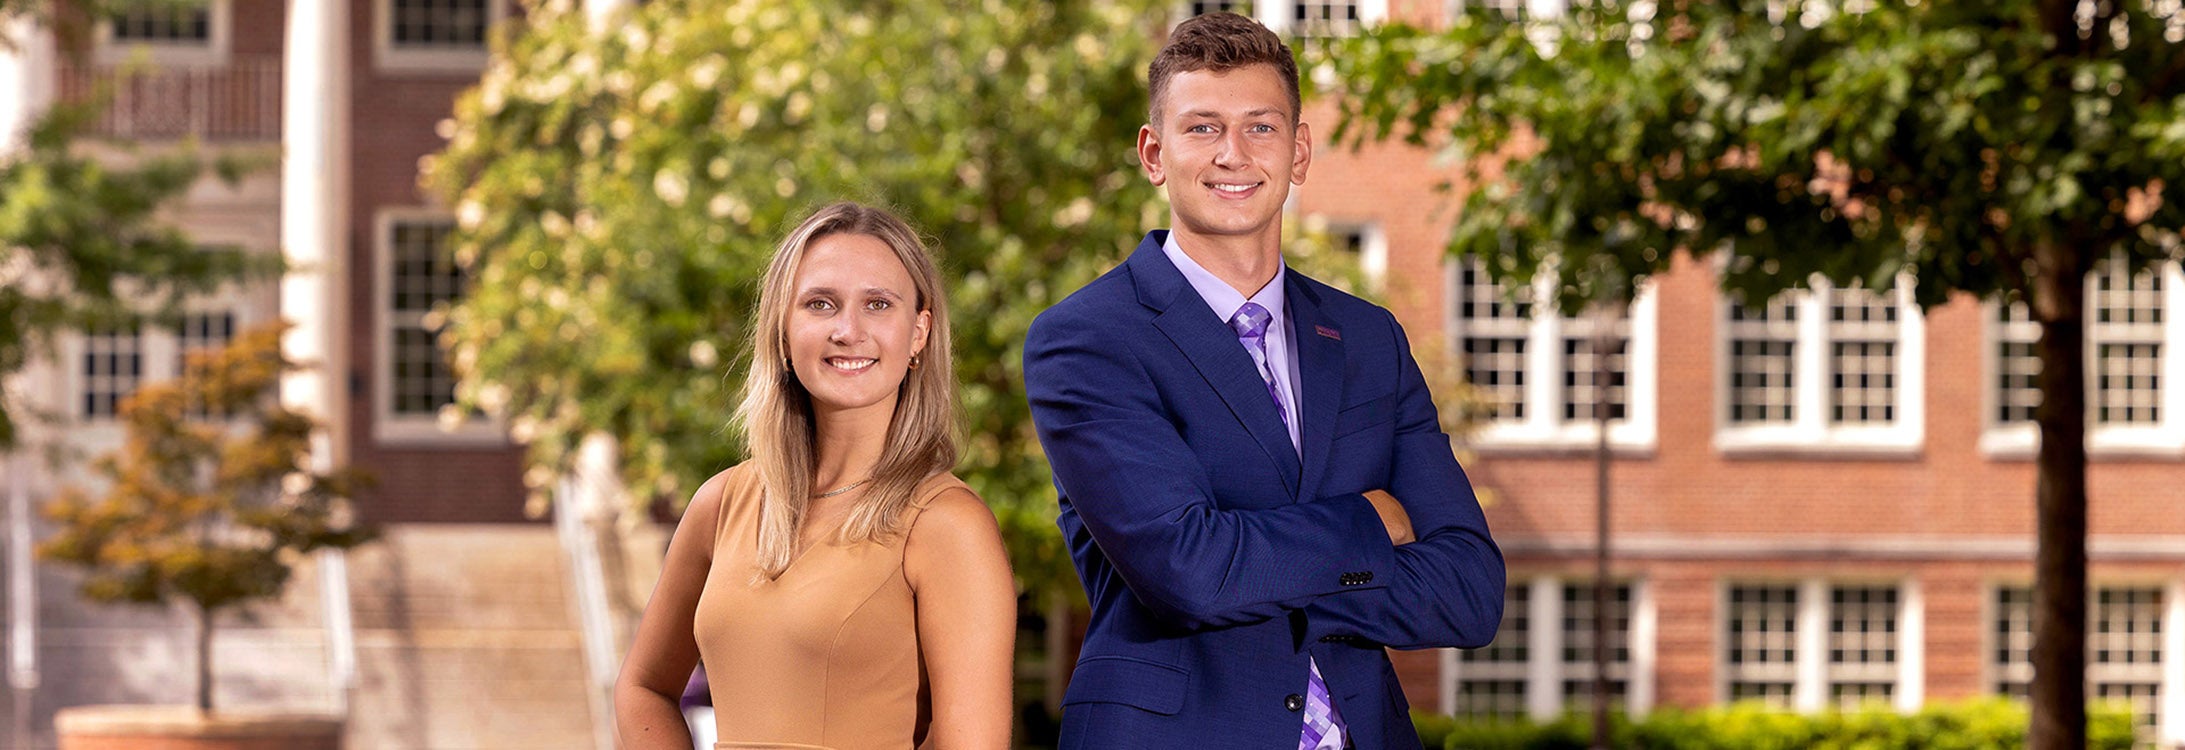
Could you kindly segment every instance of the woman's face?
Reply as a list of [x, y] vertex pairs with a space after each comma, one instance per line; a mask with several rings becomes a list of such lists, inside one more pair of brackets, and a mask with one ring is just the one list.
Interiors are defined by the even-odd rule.
[[786, 326], [789, 359], [797, 379], [811, 395], [815, 413], [869, 412], [885, 422], [892, 414], [912, 356], [924, 349], [931, 314], [918, 309], [917, 291], [909, 271], [881, 239], [861, 234], [832, 234], [810, 243], [792, 285], [793, 295]]

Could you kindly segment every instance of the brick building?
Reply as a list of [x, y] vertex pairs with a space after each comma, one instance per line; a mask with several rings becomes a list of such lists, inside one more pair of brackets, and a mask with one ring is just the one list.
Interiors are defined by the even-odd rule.
[[[1444, 175], [1414, 149], [1329, 145], [1333, 108], [1309, 102], [1306, 115], [1324, 142], [1294, 208], [1354, 247], [1421, 351], [1446, 350], [1500, 404], [1467, 469], [1496, 499], [1487, 512], [1511, 565], [1503, 635], [1487, 650], [1396, 654], [1413, 705], [1462, 715], [1543, 717], [1583, 706], [1589, 688], [1593, 512], [1590, 338], [1605, 327], [1612, 346], [1614, 584], [1611, 678], [1629, 708], [1706, 705], [1752, 696], [1805, 711], [1867, 698], [1910, 709], [1927, 700], [2024, 691], [2029, 669], [2033, 486], [2029, 326], [2013, 311], [1966, 299], [1926, 312], [1861, 290], [1822, 290], [1743, 310], [1717, 295], [1709, 266], [1683, 259], [1621, 320], [1561, 319], [1503, 299], [1480, 273], [1440, 252], [1453, 208], [1431, 187]], [[269, 626], [222, 641], [280, 655], [245, 668], [260, 697], [306, 707], [352, 700], [380, 721], [351, 732], [359, 747], [461, 744], [464, 728], [433, 717], [435, 705], [468, 706], [465, 693], [531, 682], [549, 697], [492, 698], [500, 738], [537, 737], [531, 745], [581, 744], [601, 709], [572, 623], [538, 624], [540, 610], [567, 618], [569, 584], [500, 577], [566, 560], [540, 526], [523, 524], [519, 458], [494, 425], [446, 411], [452, 383], [428, 330], [430, 309], [462, 288], [441, 241], [453, 216], [416, 189], [417, 161], [443, 142], [436, 127], [484, 65], [484, 28], [515, 11], [490, 0], [210, 0], [205, 9], [142, 13], [95, 23], [89, 59], [69, 60], [45, 36], [6, 54], [17, 128], [46, 101], [114, 85], [114, 107], [98, 134], [170, 149], [180, 139], [287, 154], [281, 169], [251, 176], [240, 189], [198, 188], [174, 218], [199, 239], [285, 253], [311, 272], [202, 301], [183, 331], [100, 332], [63, 341], [60, 355], [9, 384], [25, 400], [61, 408], [65, 425], [31, 437], [96, 452], [118, 442], [111, 409], [137, 383], [172, 375], [183, 352], [279, 316], [303, 323], [302, 352], [331, 365], [290, 396], [339, 417], [330, 456], [375, 471], [382, 483], [358, 504], [365, 516], [409, 528], [322, 585], [302, 585]], [[2174, 264], [2135, 278], [2096, 278], [2092, 340], [2090, 693], [2131, 698], [2165, 745], [2185, 743], [2185, 519], [2172, 507], [2185, 478], [2185, 392], [2164, 375], [2185, 371], [2185, 279]], [[160, 694], [161, 672], [137, 674], [92, 652], [173, 653], [165, 620], [98, 615], [69, 605], [65, 579], [42, 580], [39, 707]], [[1433, 26], [1464, 10], [1459, 0], [1257, 3], [1256, 16], [1285, 33], [1332, 34], [1395, 17]], [[61, 480], [25, 454], [8, 464], [14, 504], [45, 496]], [[353, 616], [357, 654], [345, 677], [328, 621]], [[1499, 0], [1491, 12], [1552, 13], [1561, 0]], [[1250, 5], [1194, 1], [1185, 13]], [[494, 605], [488, 595], [510, 589], [529, 597]], [[81, 681], [57, 683], [67, 664]]]
[[[356, 747], [599, 746], [611, 662], [594, 657], [571, 600], [582, 596], [569, 536], [525, 515], [520, 452], [498, 424], [452, 408], [453, 376], [434, 340], [434, 307], [459, 295], [465, 284], [445, 240], [454, 214], [418, 188], [419, 160], [446, 143], [441, 127], [459, 93], [477, 81], [487, 62], [489, 30], [520, 12], [514, 0], [203, 0], [86, 17], [78, 4], [58, 2], [53, 24], [5, 18], [14, 46], [0, 49], [0, 150], [49, 105], [107, 91], [111, 100], [80, 147], [113, 160], [183, 148], [265, 156], [278, 166], [251, 173], [234, 189], [206, 179], [164, 217], [196, 240], [285, 256], [292, 268], [284, 277], [196, 299], [182, 328], [93, 331], [62, 337], [56, 354], [8, 381], [13, 403], [53, 411], [58, 420], [26, 429], [22, 448], [5, 463], [11, 518], [23, 525], [58, 487], [88, 481], [81, 464], [49, 464], [52, 449], [90, 457], [120, 444], [115, 408], [139, 384], [172, 377], [187, 351], [223, 344], [238, 331], [281, 318], [297, 325], [284, 344], [291, 356], [320, 366], [283, 381], [281, 398], [332, 425], [320, 458], [370, 471], [377, 485], [355, 500], [359, 516], [386, 525], [381, 543], [303, 562], [285, 599], [223, 625], [215, 645], [219, 705], [330, 711], [350, 717], [349, 744]], [[76, 598], [70, 572], [30, 563], [27, 549], [9, 544], [7, 571], [10, 684], [20, 698], [5, 719], [18, 747], [50, 747], [53, 711], [87, 703], [187, 702], [194, 658], [181, 612], [88, 606]], [[83, 40], [60, 40], [53, 29], [87, 29]]]
[[[1487, 513], [1510, 566], [1506, 615], [1498, 641], [1482, 651], [1397, 654], [1413, 705], [1462, 715], [1550, 717], [1590, 701], [1595, 505], [1592, 336], [1606, 326], [1610, 356], [1613, 542], [1610, 673], [1616, 701], [1633, 709], [1702, 706], [1750, 697], [1805, 711], [1875, 699], [1909, 710], [1926, 701], [2026, 692], [2030, 671], [2034, 464], [2032, 327], [2021, 310], [1964, 298], [1923, 313], [1903, 297], [1828, 288], [1742, 308], [1718, 293], [1712, 267], [1681, 257], [1621, 319], [1565, 318], [1524, 302], [1510, 303], [1476, 266], [1441, 251], [1453, 208], [1426, 153], [1392, 146], [1352, 150], [1323, 142], [1294, 209], [1348, 235], [1419, 348], [1442, 347], [1497, 404], [1466, 468], [1495, 498]], [[2128, 699], [2163, 747], [2185, 741], [2185, 494], [2185, 393], [2171, 378], [2185, 367], [2185, 277], [2174, 262], [2133, 277], [2104, 271], [2089, 281], [2090, 520], [2089, 695]], [[1263, 22], [1331, 33], [1392, 17], [1434, 27], [1459, 12], [1557, 13], [1561, 0], [1386, 2], [1287, 3], [1258, 10]], [[1323, 141], [1336, 120], [1332, 105], [1308, 103], [1306, 117]]]

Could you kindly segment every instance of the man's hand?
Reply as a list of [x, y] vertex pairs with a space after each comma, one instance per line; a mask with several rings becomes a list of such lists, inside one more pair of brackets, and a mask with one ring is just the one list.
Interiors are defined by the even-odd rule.
[[1405, 545], [1416, 541], [1414, 532], [1410, 518], [1400, 502], [1386, 491], [1375, 489], [1362, 494], [1371, 503], [1378, 514], [1393, 544], [1397, 546]]

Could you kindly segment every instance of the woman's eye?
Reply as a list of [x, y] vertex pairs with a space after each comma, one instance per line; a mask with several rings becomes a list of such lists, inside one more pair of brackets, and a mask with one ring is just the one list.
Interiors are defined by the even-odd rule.
[[885, 310], [893, 306], [891, 303], [884, 299], [875, 299], [867, 304], [867, 309], [875, 311]]
[[819, 312], [825, 312], [833, 309], [833, 302], [823, 299], [816, 299], [806, 302], [807, 309]]

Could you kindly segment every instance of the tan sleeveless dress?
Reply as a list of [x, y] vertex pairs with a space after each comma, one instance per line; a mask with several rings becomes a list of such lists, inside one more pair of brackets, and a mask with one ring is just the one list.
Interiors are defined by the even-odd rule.
[[[778, 579], [753, 584], [761, 491], [755, 468], [746, 463], [731, 470], [726, 482], [712, 563], [696, 612], [694, 631], [711, 688], [721, 750], [757, 748], [867, 750], [917, 747], [926, 740], [931, 719], [929, 688], [919, 646], [913, 597], [903, 570], [903, 533], [883, 543], [821, 544], [804, 551]], [[905, 529], [936, 496], [951, 488], [969, 488], [945, 471], [922, 482], [915, 490]]]

